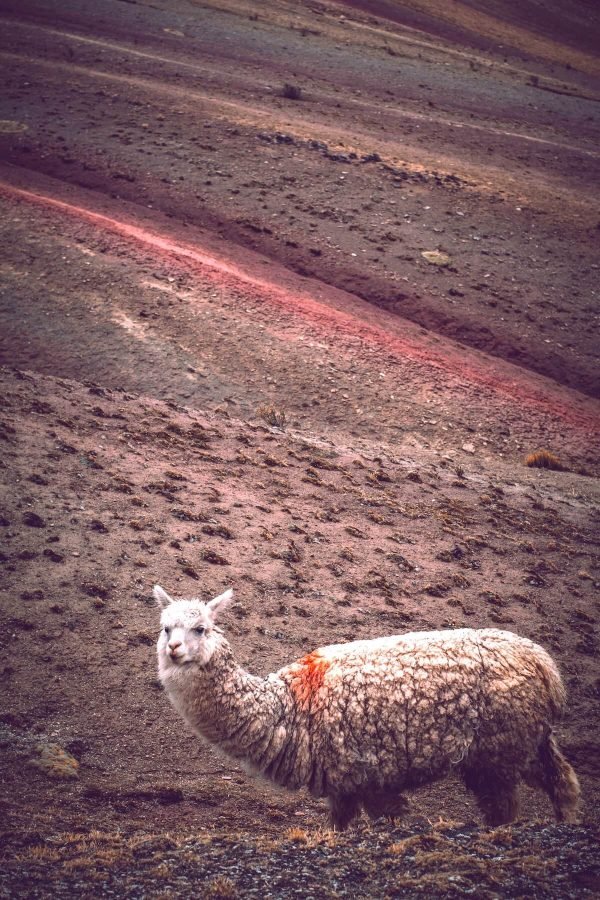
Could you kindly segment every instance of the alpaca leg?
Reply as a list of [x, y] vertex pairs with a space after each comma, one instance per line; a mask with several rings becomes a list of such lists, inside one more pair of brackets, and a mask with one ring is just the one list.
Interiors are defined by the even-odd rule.
[[544, 740], [538, 749], [538, 756], [524, 777], [531, 786], [542, 788], [549, 796], [553, 804], [557, 821], [562, 822], [576, 822], [581, 791], [577, 777], [573, 769], [561, 752], [556, 739], [550, 734]]
[[471, 769], [465, 772], [464, 777], [465, 785], [474, 793], [487, 825], [492, 826], [497, 826], [511, 823], [518, 815], [517, 779], [513, 776], [492, 770]]
[[408, 808], [408, 802], [402, 795], [389, 790], [383, 789], [371, 792], [362, 797], [362, 804], [369, 818], [374, 821], [384, 816], [393, 821], [397, 817], [402, 817]]
[[335, 795], [329, 797], [330, 813], [330, 817], [332, 828], [337, 831], [342, 831], [346, 829], [348, 825], [355, 817], [358, 813], [359, 809], [359, 801], [355, 795]]

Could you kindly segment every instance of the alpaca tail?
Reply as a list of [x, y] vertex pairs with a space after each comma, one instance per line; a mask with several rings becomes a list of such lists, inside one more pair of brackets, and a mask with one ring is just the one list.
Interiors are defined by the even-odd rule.
[[538, 749], [538, 756], [535, 767], [534, 779], [536, 783], [546, 791], [553, 804], [557, 820], [561, 822], [576, 822], [578, 818], [578, 813], [581, 791], [577, 775], [561, 751], [553, 734], [549, 732]]

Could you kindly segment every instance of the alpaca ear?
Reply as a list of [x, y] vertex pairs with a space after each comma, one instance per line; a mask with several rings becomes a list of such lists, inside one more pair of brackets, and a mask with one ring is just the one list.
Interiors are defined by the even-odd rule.
[[163, 588], [156, 584], [153, 589], [153, 595], [159, 607], [163, 609], [173, 602], [173, 600], [166, 592]]
[[221, 614], [233, 601], [233, 589], [229, 589], [206, 604], [211, 620], [214, 622]]

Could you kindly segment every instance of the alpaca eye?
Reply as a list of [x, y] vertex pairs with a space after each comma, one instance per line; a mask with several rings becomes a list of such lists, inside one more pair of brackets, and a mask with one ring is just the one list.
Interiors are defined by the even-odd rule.
[[171, 627], [165, 626], [164, 626], [164, 631], [167, 637], [168, 636], [169, 636], [171, 632]]
[[205, 629], [201, 626], [197, 626], [192, 629], [192, 630], [196, 635], [200, 636], [204, 633]]

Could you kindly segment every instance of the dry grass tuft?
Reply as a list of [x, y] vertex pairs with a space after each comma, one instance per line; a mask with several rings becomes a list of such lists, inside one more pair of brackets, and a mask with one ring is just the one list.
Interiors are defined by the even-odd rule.
[[416, 834], [390, 845], [387, 852], [394, 855], [413, 855], [427, 851], [438, 852], [441, 850], [446, 850], [449, 844], [447, 839], [441, 834], [432, 833], [425, 834]]
[[[159, 878], [164, 879], [168, 878], [171, 874], [171, 868], [166, 862], [162, 862], [151, 870], [151, 873], [154, 878]], [[212, 896], [218, 896], [217, 894]]]
[[508, 825], [481, 832], [478, 838], [477, 843], [482, 845], [491, 843], [505, 848], [509, 848], [513, 846], [514, 840], [512, 828]]
[[222, 898], [226, 900], [237, 897], [238, 893], [232, 880], [225, 876], [217, 876], [207, 884], [202, 895], [205, 898]]
[[293, 827], [288, 829], [284, 834], [285, 839], [291, 842], [301, 844], [308, 844], [309, 836], [306, 830], [298, 827]]
[[257, 413], [269, 426], [278, 428], [284, 431], [286, 423], [286, 415], [283, 410], [279, 410], [271, 404], [267, 404], [259, 407]]
[[60, 851], [43, 845], [36, 845], [29, 848], [23, 853], [17, 854], [14, 858], [16, 862], [21, 863], [35, 862], [38, 863], [47, 863], [54, 862], [60, 859], [61, 855]]
[[318, 828], [312, 832], [296, 826], [288, 829], [283, 835], [284, 842], [285, 841], [310, 848], [314, 848], [320, 846], [334, 847], [337, 842], [338, 834], [330, 829], [326, 828]]
[[528, 455], [525, 460], [525, 465], [529, 467], [533, 467], [550, 469], [556, 471], [566, 471], [566, 467], [561, 462], [558, 457], [551, 452], [543, 449], [534, 452]]

